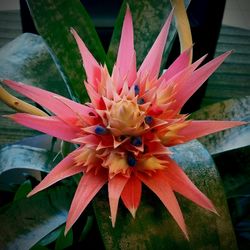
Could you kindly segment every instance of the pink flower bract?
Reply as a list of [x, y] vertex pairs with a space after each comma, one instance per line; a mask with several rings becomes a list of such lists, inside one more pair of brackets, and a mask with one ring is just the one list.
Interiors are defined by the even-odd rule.
[[169, 147], [182, 143], [222, 130], [245, 124], [237, 121], [199, 121], [187, 120], [187, 115], [180, 114], [180, 110], [189, 98], [218, 67], [231, 52], [223, 54], [204, 65], [198, 68], [205, 57], [189, 65], [189, 55], [191, 48], [183, 52], [163, 74], [159, 76], [161, 60], [167, 37], [172, 17], [171, 13], [151, 49], [139, 69], [136, 69], [136, 55], [134, 49], [132, 17], [129, 8], [127, 8], [122, 30], [121, 39], [116, 62], [111, 76], [106, 67], [99, 64], [89, 51], [74, 29], [71, 30], [80, 51], [87, 77], [85, 84], [91, 102], [83, 105], [53, 93], [31, 86], [9, 80], [3, 80], [6, 85], [50, 110], [55, 115], [48, 117], [41, 117], [33, 115], [17, 113], [8, 117], [20, 124], [43, 132], [63, 140], [77, 144], [80, 146], [60, 162], [28, 196], [32, 195], [65, 178], [79, 173], [83, 173], [71, 205], [66, 225], [66, 232], [69, 230], [99, 190], [107, 183], [112, 225], [114, 226], [120, 197], [134, 218], [141, 199], [142, 183], [150, 188], [159, 198], [178, 224], [187, 238], [188, 236], [185, 222], [174, 192], [178, 192], [205, 209], [216, 212], [212, 203], [191, 181], [179, 166], [171, 159]]

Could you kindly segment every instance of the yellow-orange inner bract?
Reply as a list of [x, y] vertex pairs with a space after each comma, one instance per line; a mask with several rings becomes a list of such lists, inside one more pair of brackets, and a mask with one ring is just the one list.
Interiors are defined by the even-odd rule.
[[[107, 95], [107, 83], [102, 82], [103, 89], [101, 90], [102, 94], [101, 98], [104, 104], [102, 108], [95, 108], [100, 119], [97, 125], [92, 126], [92, 134], [98, 142], [92, 145], [85, 144], [80, 151], [80, 156], [75, 157], [76, 162], [79, 166], [79, 161], [88, 163], [84, 165], [86, 172], [94, 167], [97, 168], [103, 167], [108, 169], [111, 178], [117, 174], [121, 174], [129, 176], [133, 171], [141, 171], [150, 174], [155, 171], [167, 168], [169, 151], [166, 146], [166, 141], [176, 137], [176, 131], [170, 129], [174, 126], [159, 118], [159, 113], [154, 102], [144, 100], [144, 93], [139, 93], [139, 86], [135, 84], [129, 87], [125, 86], [120, 90], [113, 90], [112, 94]], [[105, 72], [105, 80], [111, 82], [109, 77], [107, 77], [107, 72]], [[91, 153], [91, 157], [87, 155]]]
[[122, 100], [113, 103], [110, 109], [107, 113], [108, 121], [108, 127], [114, 136], [127, 135], [137, 135], [141, 134], [144, 130], [144, 126], [143, 125], [145, 117], [145, 112], [142, 111], [137, 103], [133, 100], [122, 99]]

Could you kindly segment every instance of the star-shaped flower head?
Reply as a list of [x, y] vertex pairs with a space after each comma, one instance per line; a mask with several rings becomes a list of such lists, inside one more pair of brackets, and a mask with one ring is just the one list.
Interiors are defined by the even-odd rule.
[[84, 83], [91, 102], [84, 105], [47, 91], [18, 82], [7, 80], [3, 81], [6, 85], [50, 110], [53, 115], [48, 117], [44, 117], [20, 113], [8, 116], [20, 124], [43, 132], [63, 140], [77, 144], [80, 146], [60, 162], [29, 195], [30, 196], [65, 178], [79, 173], [83, 173], [71, 205], [66, 224], [66, 232], [69, 230], [99, 190], [107, 183], [112, 225], [115, 226], [118, 204], [120, 198], [134, 218], [141, 199], [142, 183], [157, 195], [184, 233], [188, 237], [186, 225], [174, 192], [177, 192], [204, 208], [217, 213], [211, 201], [199, 190], [171, 157], [169, 147], [179, 144], [222, 130], [244, 124], [236, 121], [199, 121], [187, 120], [187, 115], [180, 114], [180, 110], [189, 98], [218, 67], [231, 52], [223, 54], [203, 66], [198, 68], [205, 56], [190, 65], [189, 56], [192, 48], [185, 50], [164, 73], [159, 76], [161, 61], [172, 17], [171, 12], [156, 40], [139, 69], [136, 69], [136, 56], [134, 48], [132, 17], [128, 7], [123, 24], [120, 43], [116, 62], [110, 75], [106, 67], [99, 64], [92, 55], [74, 29], [71, 30], [80, 51], [87, 79]]

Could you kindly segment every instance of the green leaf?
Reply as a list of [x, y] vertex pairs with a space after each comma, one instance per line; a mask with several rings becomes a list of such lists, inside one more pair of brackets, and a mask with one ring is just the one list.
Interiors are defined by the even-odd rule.
[[32, 189], [32, 185], [30, 181], [31, 180], [26, 180], [26, 181], [22, 183], [16, 192], [14, 197], [14, 201], [15, 201], [25, 198], [27, 195]]
[[32, 0], [27, 0], [29, 7], [39, 34], [44, 38], [56, 57], [60, 63], [67, 77], [69, 86], [72, 88], [74, 95], [82, 101], [86, 100], [86, 94], [83, 83], [85, 77], [79, 52], [75, 40], [70, 32], [70, 28], [73, 27], [78, 33], [98, 61], [104, 63], [106, 56], [105, 52], [89, 16], [84, 8], [78, 0], [65, 1], [49, 0], [40, 1]]
[[54, 92], [59, 93], [67, 97], [68, 93], [64, 83], [50, 55], [47, 47], [43, 40], [40, 36], [32, 34], [26, 33], [21, 35], [0, 49], [0, 75], [1, 79], [6, 78], [13, 79], [11, 80], [21, 81], [27, 84], [33, 85]]
[[69, 207], [74, 191], [70, 186], [58, 186], [58, 187], [41, 192], [31, 197], [14, 202], [2, 211], [1, 209], [0, 219], [1, 223], [0, 227], [0, 231], [5, 233], [0, 233], [0, 249], [28, 249], [50, 232], [65, 223]]
[[74, 145], [71, 143], [64, 141], [62, 141], [61, 144], [61, 153], [64, 159], [74, 148]]
[[46, 247], [41, 245], [37, 245], [33, 246], [30, 250], [50, 250]]
[[[203, 108], [196, 112], [192, 114], [191, 119], [202, 120], [227, 120], [250, 121], [250, 95], [245, 97], [236, 99], [232, 99], [217, 103]], [[204, 137], [199, 140], [206, 148], [212, 155], [221, 153], [226, 151], [235, 149], [243, 147], [250, 145], [250, 124], [246, 125], [227, 130], [214, 134]]]
[[242, 195], [250, 195], [250, 188], [249, 190], [250, 184], [250, 145], [245, 147], [238, 148], [231, 150], [227, 151], [216, 154], [213, 155], [213, 158], [219, 171], [226, 194], [228, 198], [235, 196]]
[[32, 147], [24, 145], [10, 145], [5, 147], [0, 150], [0, 163], [1, 161], [0, 170], [0, 189], [7, 190], [13, 185], [22, 183], [25, 179], [24, 173], [28, 174], [40, 179], [40, 171], [45, 172], [49, 172], [52, 168], [57, 163], [59, 159], [52, 161], [51, 155], [49, 151], [45, 149]]
[[[19, 81], [51, 91], [62, 95], [68, 97], [68, 92], [64, 82], [59, 74], [44, 42], [41, 37], [33, 34], [23, 34], [0, 49], [0, 78], [3, 79], [5, 78]], [[8, 119], [0, 119], [0, 130], [5, 132], [0, 134], [0, 144], [10, 143], [25, 137], [32, 136], [39, 133], [35, 131], [19, 125]], [[1, 115], [12, 113], [14, 111], [4, 104], [4, 103], [0, 102], [0, 111]], [[16, 92], [12, 92], [15, 96], [20, 97]], [[27, 101], [27, 98], [21, 98], [26, 101]]]
[[236, 235], [239, 246], [238, 245], [239, 249], [249, 249], [249, 239], [250, 219], [249, 215], [250, 199], [250, 146], [246, 146], [223, 152], [218, 153], [213, 155], [213, 158], [219, 171], [226, 194], [230, 212], [232, 217], [232, 222], [234, 225]]
[[[24, 145], [20, 145], [16, 144], [18, 145], [9, 145], [5, 147], [0, 150], [0, 157], [1, 163], [0, 174], [4, 173], [6, 171], [17, 168], [20, 168], [36, 170], [45, 172], [49, 172], [52, 168], [52, 165], [48, 164], [49, 165], [45, 165], [46, 161], [47, 162], [48, 157], [48, 153], [49, 151], [45, 149], [32, 147]], [[36, 138], [35, 136], [34, 139]], [[53, 165], [55, 164], [54, 162]]]
[[60, 235], [59, 236], [56, 241], [55, 246], [55, 250], [59, 250], [64, 249], [71, 246], [73, 243], [73, 232], [74, 231], [70, 230], [65, 237], [64, 232], [64, 227], [61, 231]]
[[87, 218], [86, 223], [82, 231], [80, 236], [79, 241], [84, 241], [88, 235], [90, 231], [93, 227], [94, 219], [92, 215], [91, 216], [87, 216]]
[[64, 227], [65, 226], [61, 226], [57, 228], [48, 234], [43, 238], [35, 245], [38, 245], [45, 246], [55, 241], [59, 236]]
[[198, 187], [203, 192], [212, 200], [220, 216], [218, 216], [199, 207], [183, 197], [178, 196], [185, 219], [190, 237], [190, 241], [186, 240], [176, 223], [156, 196], [154, 196], [149, 190], [143, 191], [142, 200], [135, 219], [134, 220], [127, 210], [120, 204], [115, 228], [112, 228], [111, 222], [109, 216], [109, 207], [106, 193], [100, 194], [94, 204], [95, 212], [100, 230], [106, 249], [182, 249], [237, 249], [235, 238], [230, 219], [222, 186], [221, 186], [219, 177], [214, 164], [210, 156], [200, 143], [193, 141], [192, 142], [173, 148], [174, 158], [185, 171]]
[[[220, 174], [227, 198], [236, 197], [234, 196], [249, 194], [250, 176], [250, 167], [249, 163], [250, 147], [250, 124], [227, 130], [211, 135], [199, 139], [200, 142], [203, 143], [212, 155]], [[250, 121], [250, 95], [242, 98], [228, 100], [205, 107], [191, 115], [191, 119], [196, 119], [233, 120], [246, 121]]]
[[[119, 15], [116, 21], [109, 49], [107, 55], [111, 65], [113, 65], [116, 59], [120, 38], [122, 26], [126, 8], [126, 3], [128, 3], [132, 13], [134, 30], [134, 36], [135, 48], [137, 60], [137, 66], [141, 65], [142, 61], [146, 56], [149, 50], [153, 44], [169, 14], [172, 8], [170, 2], [171, 1], [163, 1], [145, 0], [137, 1], [129, 0], [123, 2]], [[169, 33], [168, 38], [163, 57], [162, 65], [165, 65], [168, 56], [174, 41], [176, 34], [176, 29], [173, 21]], [[185, 4], [187, 7], [190, 1], [186, 0]]]

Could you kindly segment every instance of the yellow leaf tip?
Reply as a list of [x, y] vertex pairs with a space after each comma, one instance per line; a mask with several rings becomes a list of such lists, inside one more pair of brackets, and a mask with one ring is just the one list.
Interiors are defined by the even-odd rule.
[[136, 213], [137, 209], [134, 207], [130, 208], [129, 210], [133, 218], [134, 220], [136, 216]]
[[12, 116], [14, 115], [2, 115], [3, 118], [12, 119], [14, 118]]
[[27, 198], [29, 198], [34, 195], [33, 189], [32, 191], [27, 194]]
[[75, 35], [76, 34], [76, 30], [72, 27], [70, 27], [70, 31], [72, 35]]
[[67, 234], [69, 230], [69, 229], [65, 228], [64, 233], [65, 238]]

